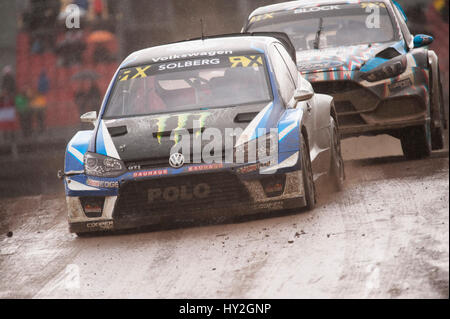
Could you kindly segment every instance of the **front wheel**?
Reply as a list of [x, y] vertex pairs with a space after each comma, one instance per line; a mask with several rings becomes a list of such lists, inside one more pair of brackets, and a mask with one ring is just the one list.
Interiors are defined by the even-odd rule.
[[316, 196], [315, 185], [313, 175], [311, 162], [310, 157], [310, 151], [308, 146], [305, 141], [305, 137], [302, 133], [301, 138], [301, 150], [302, 170], [304, 190], [304, 194], [306, 202], [306, 206], [308, 210], [314, 209], [316, 202]]
[[432, 146], [431, 143], [431, 137], [430, 126], [431, 125], [427, 124], [423, 126], [413, 127], [408, 129], [402, 134], [401, 139], [401, 143], [404, 154], [407, 159], [420, 159], [428, 157], [431, 155]]
[[331, 128], [331, 154], [330, 175], [333, 186], [336, 191], [342, 191], [345, 179], [345, 174], [344, 161], [342, 157], [341, 144], [340, 134], [338, 128], [337, 124], [334, 118], [332, 117], [330, 118]]

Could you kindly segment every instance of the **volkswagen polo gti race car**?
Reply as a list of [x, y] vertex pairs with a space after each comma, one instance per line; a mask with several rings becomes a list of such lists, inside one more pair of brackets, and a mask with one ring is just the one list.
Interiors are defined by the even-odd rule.
[[[82, 116], [82, 120], [95, 123], [95, 130], [78, 132], [69, 143], [66, 150], [64, 180], [67, 199], [70, 230], [79, 234], [85, 233], [130, 228], [202, 218], [221, 220], [227, 217], [282, 209], [304, 207], [313, 208], [316, 200], [314, 183], [320, 176], [327, 175], [337, 189], [342, 186], [344, 175], [337, 121], [332, 97], [314, 93], [310, 84], [302, 78], [295, 65], [295, 51], [286, 35], [275, 34], [271, 36], [237, 34], [176, 43], [134, 52], [121, 64], [110, 85], [99, 114], [92, 112]], [[250, 157], [255, 141], [262, 142], [265, 154]], [[210, 149], [211, 138], [204, 135], [214, 135], [216, 146]]]
[[250, 16], [243, 30], [252, 32], [261, 31], [275, 31], [287, 33], [297, 50], [297, 64], [304, 77], [311, 82], [316, 92], [333, 95], [343, 137], [363, 135], [389, 134], [401, 140], [404, 153], [409, 158], [427, 157], [433, 149], [443, 149], [443, 130], [447, 125], [443, 102], [437, 54], [426, 48], [433, 41], [432, 37], [424, 35], [412, 36], [406, 24], [406, 17], [398, 4], [390, 0], [370, 1], [357, 1], [329, 0], [315, 1], [307, 0], [289, 2], [258, 8]]

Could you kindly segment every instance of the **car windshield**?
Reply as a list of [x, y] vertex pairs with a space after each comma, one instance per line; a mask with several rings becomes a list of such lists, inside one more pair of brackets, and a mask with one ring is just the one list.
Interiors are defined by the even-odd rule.
[[270, 101], [272, 95], [270, 93], [264, 55], [251, 53], [246, 55], [233, 56], [209, 57], [158, 63], [123, 69], [119, 73], [111, 96], [107, 105], [104, 117], [109, 118], [167, 113], [208, 108], [230, 107], [253, 103]]
[[358, 4], [350, 4], [319, 6], [310, 7], [252, 17], [250, 21], [247, 30], [253, 32], [265, 32], [269, 31], [276, 32], [283, 32], [289, 35], [297, 51], [329, 48], [333, 47], [385, 42], [398, 40], [400, 32], [396, 32], [388, 11], [384, 3], [372, 3], [362, 2]]

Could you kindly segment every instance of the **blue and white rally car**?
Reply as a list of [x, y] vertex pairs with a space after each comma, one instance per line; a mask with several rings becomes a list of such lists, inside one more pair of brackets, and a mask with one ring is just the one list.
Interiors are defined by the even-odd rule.
[[[314, 93], [310, 84], [300, 76], [295, 63], [295, 51], [286, 34], [238, 34], [213, 37], [155, 47], [133, 53], [119, 67], [109, 87], [98, 117], [95, 111], [82, 116], [82, 121], [95, 123], [95, 130], [78, 132], [67, 146], [64, 172], [60, 173], [64, 181], [67, 199], [70, 230], [79, 234], [90, 232], [131, 228], [148, 225], [202, 218], [220, 220], [226, 217], [282, 209], [304, 207], [313, 208], [316, 202], [315, 181], [321, 176], [327, 175], [338, 190], [344, 181], [344, 167], [341, 154], [337, 120], [332, 97]], [[214, 147], [209, 147], [211, 142], [209, 135], [215, 135]], [[181, 151], [173, 150], [183, 144]]]
[[363, 135], [389, 134], [401, 140], [404, 153], [407, 158], [419, 158], [429, 156], [432, 149], [443, 149], [443, 131], [447, 125], [444, 109], [438, 59], [435, 53], [427, 48], [434, 38], [424, 35], [411, 36], [406, 23], [407, 19], [401, 7], [393, 0], [303, 0], [282, 3], [256, 9], [249, 17], [242, 31], [249, 32], [284, 32], [289, 36], [297, 51], [297, 64], [304, 77], [311, 82], [316, 92], [333, 95], [343, 137]]

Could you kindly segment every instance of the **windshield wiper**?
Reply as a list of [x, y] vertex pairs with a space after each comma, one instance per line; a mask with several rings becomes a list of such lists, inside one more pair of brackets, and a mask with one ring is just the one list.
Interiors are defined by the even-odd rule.
[[319, 26], [314, 43], [314, 49], [319, 49], [320, 45], [320, 40], [321, 34], [323, 30], [323, 17], [321, 17], [319, 21]]

